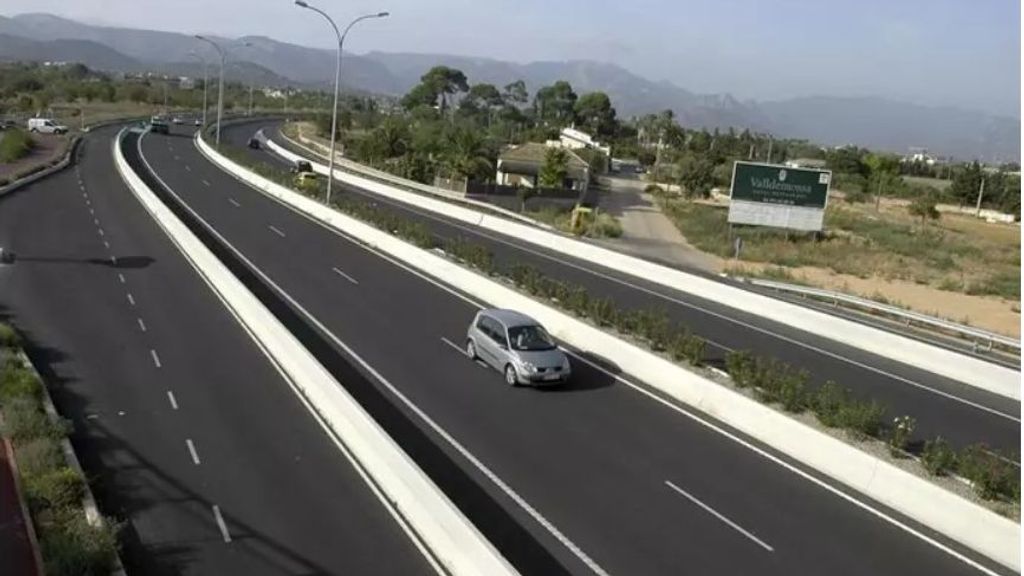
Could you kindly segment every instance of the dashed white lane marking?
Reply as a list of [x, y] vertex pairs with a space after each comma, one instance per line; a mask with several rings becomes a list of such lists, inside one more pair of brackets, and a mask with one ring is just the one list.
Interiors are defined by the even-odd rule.
[[201, 181], [205, 186], [209, 187], [210, 185], [210, 184], [207, 180], [203, 179]]
[[283, 238], [286, 237], [285, 233], [272, 225], [268, 225], [268, 228]]
[[173, 410], [178, 410], [178, 405], [175, 397], [172, 391], [168, 390], [167, 393], [168, 399], [171, 406]]
[[190, 167], [186, 164], [184, 167], [185, 170], [189, 172], [191, 172]]
[[109, 241], [103, 240], [103, 245], [104, 243], [105, 248], [109, 249], [110, 247]]
[[159, 357], [155, 349], [150, 350], [153, 361], [156, 368], [161, 368], [161, 362]]
[[98, 228], [98, 232], [100, 236], [105, 236], [104, 230], [102, 228]]
[[772, 547], [754, 535], [698, 499], [677, 486], [670, 481], [666, 480], [665, 483], [668, 487], [700, 507], [710, 514], [714, 516], [727, 525], [757, 544], [769, 552], [775, 552]]
[[94, 209], [90, 207], [89, 209], [90, 215], [94, 215], [95, 213], [94, 214]]
[[358, 281], [351, 276], [342, 271], [336, 267], [332, 267], [333, 271], [347, 280], [352, 283], [358, 285]]
[[191, 439], [186, 439], [186, 443], [190, 454], [193, 461], [195, 465], [200, 465], [200, 460], [194, 444]]
[[130, 304], [130, 305], [135, 306], [135, 301], [133, 296], [130, 292], [128, 293], [127, 294], [127, 298]]
[[461, 354], [461, 355], [465, 356], [467, 355], [465, 349], [464, 349], [445, 337], [441, 337], [441, 341], [443, 342]]
[[146, 326], [142, 318], [138, 316], [137, 320], [139, 327], [142, 332], [146, 332], [147, 330]]
[[175, 161], [180, 161], [180, 157], [177, 155], [175, 155], [173, 156]]
[[231, 537], [229, 533], [225, 522], [222, 516], [219, 506], [213, 504], [212, 508], [215, 520], [220, 530], [223, 537], [225, 543], [231, 543]]
[[240, 208], [241, 206], [237, 201], [232, 198], [228, 198], [228, 200], [231, 204], [237, 208]]
[[118, 276], [120, 283], [125, 284], [126, 282], [126, 280], [123, 274], [122, 273], [118, 273]]
[[99, 220], [96, 218], [94, 218], [94, 224], [98, 226], [99, 226]]

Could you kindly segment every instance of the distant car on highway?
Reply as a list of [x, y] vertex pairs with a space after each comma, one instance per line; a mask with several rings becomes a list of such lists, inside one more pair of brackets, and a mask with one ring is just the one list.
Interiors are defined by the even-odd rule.
[[571, 368], [568, 359], [544, 328], [534, 319], [517, 311], [501, 309], [480, 310], [467, 330], [466, 353], [471, 359], [478, 359], [503, 373], [506, 383], [512, 387], [522, 384], [535, 385], [561, 384], [571, 377]]
[[35, 133], [54, 134], [62, 134], [67, 133], [69, 127], [58, 124], [53, 120], [48, 118], [30, 118], [27, 123], [27, 129], [31, 132]]
[[247, 144], [249, 148], [254, 149], [260, 149], [260, 142], [258, 138], [250, 138]]
[[194, 121], [194, 126], [198, 126], [197, 127], [202, 125], [202, 123], [201, 119], [197, 118]]
[[149, 128], [150, 132], [155, 133], [169, 134], [169, 126], [166, 120], [159, 116], [154, 116], [150, 119]]
[[305, 172], [312, 173], [313, 171], [311, 164], [305, 160], [297, 160], [291, 168], [291, 172], [296, 174], [307, 173]]

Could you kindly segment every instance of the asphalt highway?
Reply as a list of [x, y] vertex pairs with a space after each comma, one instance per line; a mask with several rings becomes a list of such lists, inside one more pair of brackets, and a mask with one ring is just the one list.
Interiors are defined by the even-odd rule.
[[[950, 549], [974, 557], [940, 538], [942, 550], [909, 532], [935, 535], [856, 495], [851, 495], [699, 413], [653, 398], [587, 359], [573, 358], [574, 382], [552, 391], [506, 388], [498, 374], [468, 360], [461, 351], [466, 327], [479, 305], [457, 293], [408, 270], [352, 240], [324, 228], [237, 181], [208, 162], [187, 138], [148, 134], [142, 139], [142, 155], [169, 190], [267, 278], [320, 333], [330, 346], [317, 348], [318, 356], [338, 355], [360, 368], [378, 389], [442, 444], [465, 473], [473, 476], [493, 499], [572, 574], [976, 574], [979, 570], [949, 553]], [[889, 521], [850, 502], [850, 498], [884, 515]]]
[[95, 488], [101, 512], [123, 522], [123, 559], [129, 575], [428, 574], [435, 571], [249, 336], [126, 188], [112, 163], [111, 144], [116, 128], [104, 128], [85, 136], [77, 165], [0, 199], [0, 245], [19, 254], [15, 266], [0, 266], [0, 314], [23, 330], [30, 340], [29, 353], [47, 380], [60, 413], [74, 423], [73, 443]]
[[[359, 188], [336, 182], [336, 192], [360, 195], [426, 226], [440, 238], [462, 237], [489, 248], [499, 265], [531, 264], [549, 276], [583, 286], [593, 295], [610, 297], [621, 307], [658, 310], [708, 340], [711, 363], [721, 363], [727, 350], [749, 350], [781, 360], [810, 372], [812, 385], [832, 380], [847, 387], [862, 398], [877, 400], [889, 408], [889, 417], [907, 414], [917, 419], [917, 438], [941, 436], [959, 448], [976, 442], [1020, 455], [1020, 404], [1010, 399], [892, 360], [760, 318], [752, 313], [736, 310], [549, 250], [508, 237], [480, 229], [380, 197]], [[223, 141], [241, 148], [258, 160], [287, 166], [287, 162], [267, 150], [251, 150], [243, 146], [258, 129], [279, 144], [287, 145], [274, 121], [264, 120], [230, 126], [222, 132]], [[294, 152], [309, 155], [302, 149]]]

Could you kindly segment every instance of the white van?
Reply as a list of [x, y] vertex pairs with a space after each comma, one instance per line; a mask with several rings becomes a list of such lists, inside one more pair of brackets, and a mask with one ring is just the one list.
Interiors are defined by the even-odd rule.
[[33, 118], [28, 120], [27, 128], [31, 132], [54, 134], [62, 134], [67, 133], [68, 129], [66, 126], [60, 125], [55, 122], [51, 119], [45, 118]]

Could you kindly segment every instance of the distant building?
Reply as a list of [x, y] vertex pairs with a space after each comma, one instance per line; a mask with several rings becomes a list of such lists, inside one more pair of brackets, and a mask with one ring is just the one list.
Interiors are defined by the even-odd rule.
[[283, 99], [287, 96], [286, 92], [280, 89], [272, 88], [263, 88], [262, 91], [264, 95], [269, 98], [279, 99]]
[[180, 76], [178, 80], [179, 89], [186, 90], [190, 90], [196, 88], [196, 83], [195, 79], [184, 76]]
[[786, 167], [797, 168], [824, 169], [827, 165], [826, 161], [821, 159], [805, 158], [796, 158], [785, 162]]
[[610, 146], [604, 145], [595, 140], [588, 134], [573, 127], [563, 128], [560, 133], [559, 141], [564, 148], [573, 149], [595, 149], [600, 151], [610, 158], [611, 152]]
[[932, 166], [936, 164], [937, 160], [935, 157], [929, 154], [927, 148], [910, 148], [909, 153], [902, 158], [901, 161], [906, 163], [919, 162], [927, 164], [928, 166]]
[[[511, 148], [501, 153], [498, 158], [496, 180], [499, 185], [514, 186], [521, 186], [529, 188], [539, 188], [539, 173], [545, 162], [547, 151], [551, 146], [541, 143], [529, 142]], [[586, 162], [570, 149], [566, 149], [567, 155], [567, 178], [562, 187], [583, 192], [587, 190], [590, 177], [590, 167]]]

